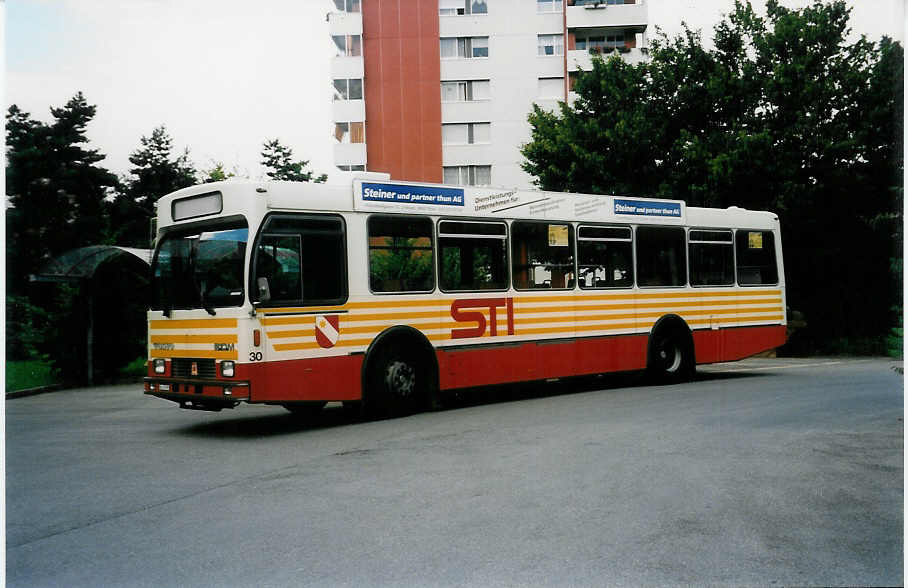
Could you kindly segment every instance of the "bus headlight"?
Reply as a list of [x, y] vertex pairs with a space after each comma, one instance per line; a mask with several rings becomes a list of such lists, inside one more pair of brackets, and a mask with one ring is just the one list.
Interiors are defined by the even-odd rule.
[[163, 359], [155, 359], [153, 362], [154, 374], [164, 374], [166, 367], [166, 361]]
[[221, 375], [225, 377], [233, 377], [235, 373], [235, 361], [222, 361], [220, 365], [221, 365]]

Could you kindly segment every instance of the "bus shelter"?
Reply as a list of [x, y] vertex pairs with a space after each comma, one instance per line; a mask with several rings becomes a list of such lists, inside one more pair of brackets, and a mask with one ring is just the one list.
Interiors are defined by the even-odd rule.
[[[71, 250], [56, 257], [45, 265], [38, 273], [29, 276], [30, 282], [70, 283], [77, 285], [87, 300], [86, 309], [87, 326], [85, 335], [87, 374], [87, 385], [94, 385], [94, 359], [93, 350], [95, 339], [95, 299], [99, 291], [104, 285], [92, 283], [100, 269], [113, 265], [129, 270], [133, 273], [147, 273], [151, 263], [152, 250], [126, 247], [102, 245], [94, 245]], [[129, 272], [122, 272], [122, 275], [129, 275]]]

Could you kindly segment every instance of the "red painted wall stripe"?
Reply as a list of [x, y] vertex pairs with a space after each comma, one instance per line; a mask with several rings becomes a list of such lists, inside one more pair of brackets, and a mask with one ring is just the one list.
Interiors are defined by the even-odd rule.
[[415, 181], [442, 182], [442, 168], [440, 74], [438, 3], [433, 0], [371, 0], [363, 3], [364, 90], [366, 118], [367, 170], [391, 173], [393, 179]]

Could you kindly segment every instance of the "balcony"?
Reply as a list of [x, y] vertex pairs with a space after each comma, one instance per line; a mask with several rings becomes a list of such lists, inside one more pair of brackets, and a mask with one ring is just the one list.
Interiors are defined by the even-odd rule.
[[365, 120], [365, 115], [364, 100], [359, 99], [357, 100], [336, 100], [332, 102], [333, 121], [360, 121]]
[[345, 35], [362, 34], [363, 28], [361, 13], [333, 12], [328, 13], [329, 35]]
[[638, 0], [633, 4], [607, 4], [604, 0], [600, 3], [570, 6], [566, 7], [567, 13], [566, 17], [568, 29], [585, 28], [624, 27], [646, 27], [648, 23], [648, 12], [645, 0]]
[[[592, 70], [592, 53], [588, 50], [572, 50], [568, 52], [567, 67], [568, 71], [572, 72], [581, 69], [588, 71]], [[606, 59], [616, 52], [625, 61], [631, 65], [635, 65], [648, 59], [648, 49], [644, 47], [642, 48], [621, 48], [602, 53], [602, 57]]]
[[334, 161], [335, 165], [366, 165], [366, 143], [335, 143], [333, 147], [334, 149]]
[[331, 76], [336, 79], [343, 78], [364, 78], [364, 61], [362, 56], [354, 56], [350, 57], [342, 56], [337, 56], [332, 58], [331, 65]]

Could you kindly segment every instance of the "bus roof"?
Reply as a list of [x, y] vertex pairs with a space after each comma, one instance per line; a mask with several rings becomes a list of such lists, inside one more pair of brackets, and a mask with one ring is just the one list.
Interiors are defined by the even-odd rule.
[[681, 200], [467, 186], [452, 186], [424, 183], [392, 181], [387, 173], [341, 172], [330, 183], [230, 180], [185, 188], [161, 198], [157, 203], [160, 227], [216, 216], [265, 214], [269, 210], [344, 211], [377, 212], [479, 218], [525, 219], [637, 224], [686, 225], [729, 227], [771, 228], [779, 220], [775, 214], [762, 211], [750, 211], [736, 207], [726, 209], [689, 207]]

